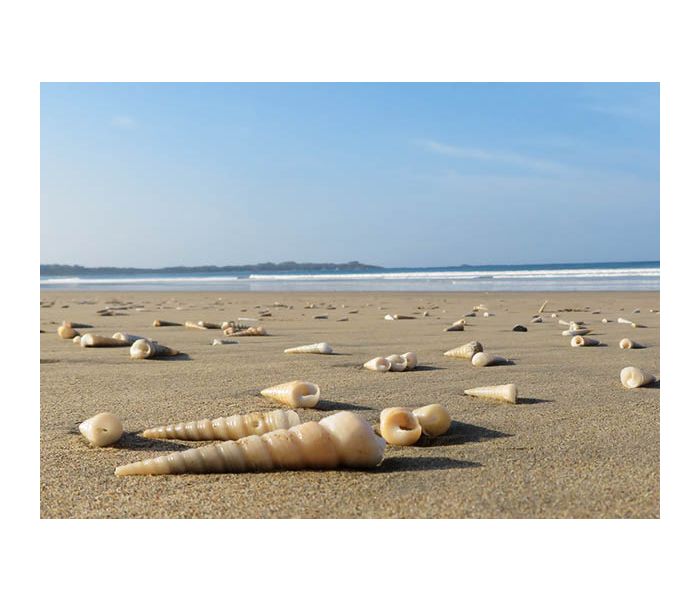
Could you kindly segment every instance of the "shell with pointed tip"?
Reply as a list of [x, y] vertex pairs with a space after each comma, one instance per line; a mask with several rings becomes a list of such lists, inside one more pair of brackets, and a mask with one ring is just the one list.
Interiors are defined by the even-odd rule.
[[391, 367], [391, 363], [386, 358], [382, 357], [376, 357], [364, 363], [363, 367], [367, 369], [381, 372], [385, 372], [389, 371]]
[[204, 330], [208, 329], [202, 325], [199, 324], [199, 322], [187, 321], [185, 321], [184, 326], [187, 328], [203, 330]]
[[417, 357], [416, 353], [412, 352], [408, 352], [401, 355], [406, 361], [406, 370], [414, 370], [417, 365]]
[[72, 339], [77, 336], [80, 336], [80, 333], [71, 326], [66, 324], [63, 324], [57, 328], [57, 334], [63, 339]]
[[620, 373], [620, 379], [623, 386], [629, 389], [646, 386], [655, 383], [658, 379], [653, 375], [643, 371], [635, 367], [631, 366], [622, 369]]
[[628, 324], [634, 326], [634, 323], [631, 321], [627, 319], [620, 317], [618, 317], [617, 322], [620, 324]]
[[197, 324], [199, 327], [207, 329], [218, 329], [220, 328], [220, 324], [209, 322], [202, 321], [198, 321]]
[[156, 319], [155, 321], [154, 319], [152, 326], [155, 327], [176, 326], [181, 326], [181, 324], [179, 323]]
[[495, 355], [490, 353], [484, 352], [477, 352], [472, 358], [472, 365], [476, 367], [482, 367], [500, 365], [507, 364], [508, 360], [503, 357]]
[[291, 410], [281, 410], [281, 409], [263, 413], [257, 412], [241, 415], [234, 415], [211, 420], [207, 419], [162, 426], [146, 429], [142, 435], [147, 438], [154, 439], [176, 439], [196, 441], [211, 440], [225, 441], [239, 439], [251, 435], [261, 435], [277, 429], [288, 429], [301, 423], [298, 414]]
[[118, 340], [110, 337], [106, 337], [93, 334], [86, 334], [81, 337], [80, 343], [82, 347], [123, 347], [131, 345], [130, 343], [122, 340]]
[[308, 469], [332, 469], [340, 467], [365, 468], [377, 466], [382, 462], [386, 442], [374, 433], [369, 423], [354, 413], [342, 411], [316, 422], [308, 422], [286, 429], [280, 429], [259, 436], [255, 435], [196, 448], [118, 467], [115, 471], [116, 476], [224, 472], [266, 471], [281, 469], [291, 470]]
[[619, 343], [619, 347], [626, 350], [629, 349], [638, 349], [645, 348], [645, 346], [641, 344], [631, 340], [628, 338], [623, 338]]
[[407, 369], [407, 361], [404, 357], [397, 354], [393, 354], [385, 358], [390, 364], [390, 370], [396, 372], [401, 372]]
[[310, 408], [317, 405], [320, 397], [320, 388], [316, 384], [297, 380], [266, 388], [260, 392], [262, 396], [272, 399], [294, 408]]
[[447, 431], [451, 424], [451, 417], [445, 408], [439, 404], [431, 404], [412, 411], [420, 423], [423, 433], [429, 436], [437, 436], [441, 435]]
[[419, 420], [408, 408], [399, 407], [385, 408], [380, 414], [380, 432], [382, 437], [390, 444], [404, 446], [415, 444], [421, 436], [422, 430]]
[[136, 341], [140, 339], [149, 339], [144, 336], [131, 334], [122, 332], [118, 332], [111, 336], [115, 339], [123, 341], [132, 344]]
[[318, 343], [291, 348], [289, 348], [284, 350], [284, 353], [290, 354], [295, 353], [304, 353], [327, 354], [332, 354], [333, 350], [329, 344], [325, 342]]
[[225, 329], [224, 334], [228, 336], [240, 337], [253, 336], [266, 336], [267, 334], [266, 330], [262, 327], [257, 327], [251, 326], [246, 329], [242, 330], [238, 330], [234, 327]]
[[464, 331], [464, 325], [462, 324], [455, 324], [453, 325], [448, 327], [443, 330], [443, 331], [448, 332], [460, 331]]
[[578, 335], [571, 338], [571, 346], [573, 347], [592, 346], [596, 346], [600, 344], [599, 340], [592, 338], [585, 337], [580, 335]]
[[466, 395], [496, 400], [504, 402], [516, 404], [518, 398], [517, 389], [514, 384], [504, 384], [506, 385], [486, 386], [469, 389], [464, 391]]
[[476, 353], [483, 351], [483, 345], [478, 341], [473, 341], [456, 348], [449, 350], [444, 353], [444, 356], [459, 358], [463, 358], [471, 360]]
[[179, 354], [179, 351], [156, 343], [145, 339], [139, 339], [132, 344], [130, 350], [130, 357], [134, 359], [146, 359], [167, 356], [174, 356]]
[[92, 446], [101, 447], [110, 445], [119, 440], [123, 433], [123, 427], [120, 419], [114, 414], [107, 412], [102, 412], [86, 420], [79, 425], [79, 432], [89, 441]]
[[224, 345], [237, 344], [239, 343], [235, 340], [216, 338], [212, 340], [212, 345]]
[[577, 328], [575, 329], [571, 329], [562, 331], [562, 336], [569, 336], [573, 337], [578, 336], [583, 336], [589, 333], [592, 330], [585, 328]]

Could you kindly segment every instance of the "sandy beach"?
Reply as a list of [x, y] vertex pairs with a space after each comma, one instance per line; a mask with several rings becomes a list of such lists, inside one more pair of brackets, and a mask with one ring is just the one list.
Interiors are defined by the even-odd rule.
[[[41, 344], [41, 514], [42, 518], [659, 518], [659, 385], [629, 391], [620, 384], [619, 370], [631, 364], [660, 376], [659, 316], [658, 292], [494, 293], [287, 292], [263, 293], [52, 292], [41, 290]], [[131, 477], [115, 477], [114, 467], [203, 443], [149, 440], [138, 436], [145, 427], [280, 407], [258, 394], [265, 387], [295, 379], [315, 382], [321, 387], [321, 401], [315, 409], [299, 409], [302, 421], [317, 420], [337, 410], [353, 410], [375, 425], [383, 408], [442, 403], [454, 419], [447, 434], [409, 447], [387, 447], [383, 464], [373, 471], [321, 471]], [[83, 348], [59, 337], [55, 329], [65, 320], [94, 325], [82, 331], [110, 336], [118, 330], [148, 336], [187, 354], [167, 360], [129, 360], [129, 348]], [[237, 338], [237, 345], [211, 346], [220, 331], [151, 326], [154, 319], [219, 321], [256, 316], [265, 308], [272, 316], [259, 318], [270, 336]], [[113, 448], [90, 448], [77, 431], [77, 423], [103, 410], [120, 415], [127, 433]], [[513, 360], [513, 364], [478, 369], [466, 361], [442, 356], [445, 351], [472, 340], [480, 340], [486, 349]], [[419, 367], [411, 372], [374, 373], [360, 367], [371, 357], [416, 351]], [[516, 383], [523, 402], [511, 405], [464, 396], [463, 389], [503, 383]], [[604, 346], [573, 349], [553, 311], [563, 320], [584, 320]], [[284, 355], [285, 347], [327, 341], [336, 352], [331, 355]], [[469, 317], [464, 332], [442, 331], [478, 304], [485, 304], [492, 316]], [[136, 306], [113, 316], [99, 316], [98, 309], [130, 302]], [[625, 336], [646, 345], [646, 349], [622, 351], [617, 344]], [[542, 324], [529, 322], [547, 298]], [[387, 313], [410, 315], [415, 319], [386, 321]], [[645, 326], [636, 328], [615, 322], [621, 316]], [[528, 332], [512, 332], [515, 324], [526, 325]]]

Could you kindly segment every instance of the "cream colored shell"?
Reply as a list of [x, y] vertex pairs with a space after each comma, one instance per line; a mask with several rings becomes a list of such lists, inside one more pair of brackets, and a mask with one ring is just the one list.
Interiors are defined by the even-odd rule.
[[390, 371], [401, 372], [407, 369], [407, 361], [404, 357], [397, 354], [393, 354], [385, 358], [390, 364]]
[[130, 343], [125, 341], [93, 334], [86, 334], [81, 337], [80, 343], [82, 347], [123, 347], [131, 345]]
[[508, 360], [503, 357], [486, 352], [477, 352], [472, 358], [472, 365], [476, 367], [482, 367], [500, 365], [507, 364]]
[[57, 334], [63, 339], [72, 339], [75, 337], [80, 335], [78, 331], [77, 331], [69, 324], [64, 323], [57, 328]]
[[630, 365], [629, 367], [623, 368], [620, 373], [620, 379], [623, 386], [630, 389], [649, 385], [656, 382], [657, 378], [653, 375]]
[[310, 408], [317, 405], [320, 397], [320, 390], [319, 386], [313, 383], [295, 380], [267, 388], [260, 392], [262, 396], [272, 399], [289, 406], [293, 408]]
[[619, 343], [619, 347], [626, 350], [631, 349], [638, 349], [645, 348], [645, 346], [641, 344], [627, 338], [623, 338]]
[[123, 433], [123, 428], [120, 418], [113, 414], [108, 412], [102, 412], [86, 420], [79, 425], [79, 431], [88, 441], [92, 446], [101, 447], [111, 445], [120, 439]]
[[478, 341], [473, 341], [456, 348], [446, 351], [443, 356], [446, 356], [456, 358], [462, 358], [471, 360], [476, 353], [483, 351], [483, 345]]
[[133, 359], [147, 359], [168, 356], [174, 356], [179, 354], [179, 351], [156, 343], [145, 339], [139, 339], [132, 344], [130, 350], [130, 357]]
[[518, 394], [517, 387], [513, 384], [504, 384], [506, 385], [484, 386], [470, 389], [463, 391], [467, 395], [483, 398], [492, 399], [514, 404], [517, 403]]
[[599, 340], [578, 335], [571, 338], [571, 346], [574, 347], [592, 346], [596, 346], [600, 344]]
[[383, 357], [376, 357], [364, 363], [363, 367], [370, 370], [381, 372], [385, 372], [389, 371], [391, 367], [391, 363], [387, 359]]
[[327, 354], [332, 354], [333, 350], [329, 344], [325, 342], [320, 342], [322, 343], [318, 343], [285, 349], [284, 353], [290, 354], [295, 353], [304, 353]]
[[380, 414], [380, 431], [382, 436], [389, 444], [405, 446], [415, 444], [421, 436], [422, 430], [419, 420], [408, 408], [399, 407], [385, 408]]
[[412, 370], [416, 368], [417, 364], [417, 354], [413, 352], [408, 352], [401, 355], [406, 361], [406, 370]]
[[447, 431], [451, 424], [451, 417], [445, 408], [439, 404], [432, 404], [413, 410], [412, 412], [419, 422], [423, 433], [429, 436], [437, 436], [441, 435]]

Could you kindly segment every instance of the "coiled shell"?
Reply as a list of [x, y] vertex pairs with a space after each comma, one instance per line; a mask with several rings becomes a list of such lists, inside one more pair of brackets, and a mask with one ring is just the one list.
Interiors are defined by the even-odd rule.
[[483, 352], [483, 345], [478, 341], [470, 341], [470, 342], [459, 347], [447, 351], [443, 354], [448, 357], [461, 358], [471, 360], [476, 353]]
[[420, 423], [417, 418], [409, 409], [401, 407], [385, 408], [380, 414], [380, 429], [381, 435], [389, 444], [404, 446], [415, 444], [421, 436], [422, 430]]
[[439, 404], [432, 404], [413, 410], [412, 412], [419, 422], [423, 433], [429, 436], [437, 436], [441, 435], [447, 431], [451, 424], [451, 417], [445, 408]]
[[369, 423], [357, 415], [348, 411], [342, 411], [316, 422], [309, 422], [297, 425], [287, 430], [279, 429], [259, 436], [255, 435], [178, 452], [118, 467], [115, 471], [116, 476], [135, 475], [226, 472], [265, 471], [281, 469], [293, 470], [304, 469], [332, 469], [340, 467], [365, 468], [377, 466], [382, 462], [386, 442], [374, 433]]
[[142, 434], [145, 438], [158, 439], [178, 439], [195, 441], [212, 440], [222, 441], [239, 439], [251, 435], [261, 435], [279, 429], [287, 429], [300, 424], [300, 419], [297, 413], [291, 410], [276, 410], [268, 412], [255, 412], [242, 415], [234, 415], [211, 420], [206, 419], [156, 427], [147, 429]]
[[592, 338], [585, 337], [578, 335], [571, 338], [571, 346], [573, 347], [592, 346], [596, 346], [600, 344], [599, 340]]
[[622, 385], [629, 389], [646, 386], [655, 383], [658, 379], [653, 375], [632, 366], [621, 369], [620, 378]]
[[64, 323], [57, 328], [57, 334], [63, 339], [72, 339], [77, 336], [80, 336], [80, 333], [77, 331], [69, 324]]
[[383, 357], [376, 357], [364, 363], [363, 367], [367, 369], [376, 371], [381, 372], [385, 372], [389, 371], [391, 367], [391, 363], [387, 359]]
[[310, 408], [317, 405], [320, 397], [320, 390], [319, 386], [313, 383], [296, 380], [266, 388], [260, 392], [262, 396], [275, 400], [281, 403], [294, 408]]
[[159, 357], [172, 356], [180, 354], [179, 351], [156, 343], [145, 339], [139, 339], [132, 344], [130, 350], [130, 357], [133, 359], [147, 359]]
[[472, 358], [472, 365], [476, 367], [482, 367], [500, 365], [507, 364], [508, 360], [503, 357], [489, 353], [485, 352], [477, 352]]
[[619, 343], [619, 347], [624, 350], [631, 349], [638, 349], [645, 348], [645, 346], [641, 344], [631, 340], [628, 338], [623, 338]]
[[412, 352], [408, 352], [401, 355], [406, 361], [406, 370], [412, 370], [416, 368], [417, 364], [417, 357], [416, 353]]
[[107, 412], [102, 412], [86, 420], [79, 425], [79, 431], [88, 441], [92, 446], [101, 447], [111, 445], [120, 439], [123, 433], [123, 427], [120, 419], [114, 414]]
[[397, 354], [392, 354], [394, 355], [387, 356], [386, 359], [390, 364], [390, 371], [401, 372], [407, 369], [407, 361], [404, 357]]
[[284, 353], [290, 354], [295, 353], [304, 353], [327, 354], [332, 354], [333, 350], [329, 344], [325, 342], [320, 342], [322, 343], [318, 343], [307, 345], [286, 349], [285, 348]]

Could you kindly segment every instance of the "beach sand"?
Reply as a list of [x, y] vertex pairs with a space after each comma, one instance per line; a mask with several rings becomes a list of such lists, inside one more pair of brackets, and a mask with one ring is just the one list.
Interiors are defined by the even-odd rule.
[[[624, 390], [618, 377], [622, 367], [634, 365], [660, 376], [659, 321], [657, 292], [518, 293], [320, 292], [236, 293], [41, 291], [41, 300], [54, 304], [41, 312], [41, 428], [41, 517], [46, 518], [413, 518], [659, 518], [659, 386]], [[383, 408], [441, 403], [449, 410], [454, 422], [446, 435], [409, 447], [387, 447], [383, 464], [375, 470], [115, 477], [114, 467], [204, 443], [147, 440], [137, 433], [150, 426], [280, 407], [257, 393], [263, 388], [297, 378], [320, 385], [321, 401], [315, 409], [299, 409], [302, 421], [315, 420], [341, 409], [356, 411], [375, 425]], [[82, 331], [111, 336], [116, 331], [146, 335], [187, 354], [168, 360], [129, 360], [129, 348], [83, 348], [55, 334], [63, 319], [95, 326]], [[154, 319], [220, 321], [255, 316], [268, 306], [273, 316], [259, 319], [270, 336], [237, 338], [238, 345], [210, 346], [220, 332], [151, 326]], [[104, 410], [122, 416], [126, 433], [114, 448], [89, 448], [77, 431], [77, 423]], [[472, 340], [480, 340], [487, 350], [514, 360], [512, 365], [476, 369], [468, 361], [443, 357], [443, 352]], [[409, 373], [379, 373], [360, 368], [369, 358], [416, 351], [420, 367]], [[510, 405], [464, 396], [466, 388], [515, 382], [524, 403]], [[572, 348], [552, 312], [565, 320], [584, 320], [605, 347]], [[322, 341], [332, 344], [334, 355], [284, 355], [284, 348]], [[443, 332], [444, 328], [482, 302], [493, 316], [469, 318], [464, 332]], [[127, 310], [125, 316], [99, 316], [96, 311], [117, 301], [142, 305], [144, 310]], [[647, 345], [647, 349], [622, 351], [617, 344], [624, 336]], [[545, 299], [549, 300], [540, 325], [529, 322]], [[386, 313], [413, 315], [415, 320], [384, 321]], [[614, 322], [621, 316], [647, 326], [637, 329]], [[510, 331], [516, 323], [527, 326], [525, 334]], [[273, 307], [275, 301], [294, 308]]]

